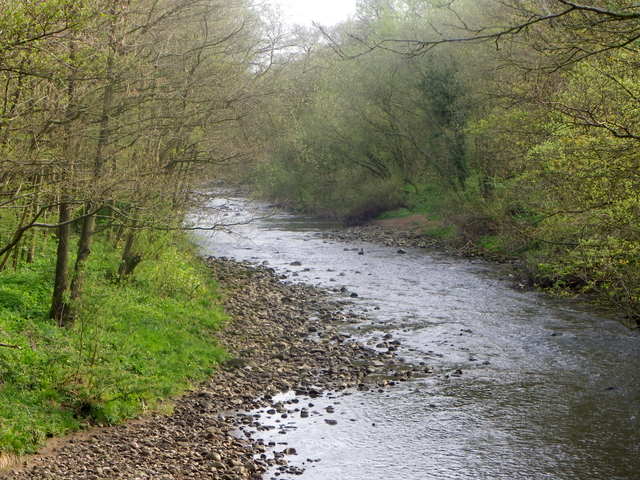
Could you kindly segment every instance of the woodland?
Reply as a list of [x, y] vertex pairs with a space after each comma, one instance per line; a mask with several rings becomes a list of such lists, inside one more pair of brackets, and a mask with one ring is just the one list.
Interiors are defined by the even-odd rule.
[[273, 97], [261, 126], [266, 127], [264, 158], [257, 166], [257, 185], [263, 194], [301, 209], [338, 217], [354, 224], [379, 215], [394, 216], [421, 213], [430, 221], [425, 233], [453, 244], [499, 258], [516, 259], [532, 283], [557, 291], [590, 293], [631, 317], [637, 317], [640, 303], [640, 159], [637, 152], [640, 135], [640, 6], [631, 1], [477, 1], [362, 1], [356, 18], [329, 31], [320, 26], [303, 37], [301, 52], [281, 77], [287, 94]]
[[[625, 0], [359, 0], [355, 17], [335, 26], [288, 27], [265, 5], [248, 0], [0, 0], [0, 373], [6, 388], [0, 389], [0, 416], [15, 420], [0, 426], [0, 450], [29, 452], [47, 436], [78, 428], [87, 416], [110, 424], [135, 414], [141, 407], [179, 392], [206, 373], [223, 351], [207, 349], [202, 331], [213, 332], [225, 315], [214, 306], [217, 288], [184, 237], [186, 215], [203, 201], [200, 194], [209, 182], [219, 180], [247, 185], [255, 195], [295, 209], [357, 223], [381, 216], [425, 215], [429, 222], [423, 234], [502, 258], [515, 259], [534, 283], [562, 294], [585, 293], [633, 321], [640, 311], [640, 5]], [[154, 352], [165, 352], [175, 360], [161, 367]], [[149, 319], [168, 327], [160, 334]]]

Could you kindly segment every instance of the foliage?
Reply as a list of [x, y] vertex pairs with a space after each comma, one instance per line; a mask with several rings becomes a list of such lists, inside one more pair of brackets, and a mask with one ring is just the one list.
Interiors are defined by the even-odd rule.
[[[193, 204], [193, 191], [203, 180], [220, 174], [219, 164], [242, 158], [251, 148], [242, 136], [241, 119], [249, 116], [264, 73], [255, 63], [270, 51], [260, 36], [261, 22], [246, 0], [213, 1], [205, 0], [57, 0], [43, 1], [2, 0], [0, 11], [0, 199], [0, 270], [33, 260], [43, 228], [57, 231], [58, 244], [51, 314], [62, 327], [73, 323], [72, 301], [82, 296], [97, 222], [108, 223], [123, 241], [123, 265], [117, 274], [124, 277], [138, 264], [140, 251], [135, 248], [137, 233], [145, 229], [180, 228], [184, 214]], [[71, 243], [70, 230], [80, 230], [77, 246]], [[74, 246], [77, 251], [73, 266], [69, 260]]]
[[190, 382], [202, 378], [222, 355], [210, 336], [223, 317], [215, 303], [215, 286], [180, 237], [158, 233], [181, 230], [185, 215], [199, 198], [194, 192], [206, 181], [223, 175], [233, 161], [245, 158], [254, 148], [244, 130], [260, 97], [268, 94], [269, 60], [279, 43], [276, 32], [261, 20], [249, 0], [0, 0], [0, 313], [0, 344], [19, 345], [21, 350], [0, 346], [0, 451], [30, 452], [47, 436], [66, 432], [88, 421], [111, 423], [127, 418], [186, 388]]
[[[385, 204], [380, 198], [392, 199], [387, 217], [419, 212], [431, 220], [429, 234], [467, 245], [471, 242], [488, 254], [521, 257], [536, 283], [596, 294], [631, 317], [640, 317], [640, 271], [637, 254], [640, 247], [640, 127], [640, 58], [638, 54], [640, 7], [631, 1], [595, 2], [588, 6], [573, 2], [469, 0], [441, 1], [421, 0], [362, 0], [356, 18], [323, 32], [324, 38], [301, 52], [283, 76], [287, 91], [270, 106], [270, 118], [262, 129], [268, 149], [258, 165], [257, 185], [262, 193], [307, 209], [344, 216], [365, 210], [369, 201], [372, 211]], [[384, 183], [384, 195], [338, 195], [336, 191], [375, 192]]]

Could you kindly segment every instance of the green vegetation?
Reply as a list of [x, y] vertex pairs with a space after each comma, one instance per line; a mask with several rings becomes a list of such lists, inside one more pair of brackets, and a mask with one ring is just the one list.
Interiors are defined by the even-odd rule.
[[78, 428], [87, 422], [112, 423], [135, 415], [203, 378], [223, 355], [210, 336], [224, 317], [215, 304], [215, 286], [181, 239], [166, 233], [184, 229], [185, 214], [201, 204], [202, 182], [226, 177], [252, 179], [258, 194], [301, 209], [356, 222], [380, 216], [425, 215], [429, 220], [426, 233], [446, 241], [475, 246], [492, 255], [520, 257], [534, 282], [551, 288], [596, 294], [633, 318], [640, 318], [640, 81], [639, 4], [626, 0], [592, 0], [588, 6], [564, 0], [359, 0], [357, 16], [335, 28], [289, 31], [250, 0], [2, 0], [0, 20], [0, 451], [31, 452], [44, 438]]
[[379, 215], [378, 215], [377, 219], [383, 220], [385, 219], [404, 218], [409, 217], [415, 213], [407, 208], [398, 208], [400, 209], [386, 211]]
[[[185, 229], [186, 215], [204, 203], [203, 184], [228, 176], [260, 147], [251, 134], [260, 100], [269, 96], [277, 84], [275, 55], [288, 40], [281, 37], [280, 26], [251, 0], [0, 0], [0, 454], [32, 452], [47, 438], [80, 428], [88, 423], [113, 424], [153, 408], [207, 376], [224, 355], [213, 335], [225, 317], [217, 305], [217, 285], [178, 232]], [[335, 201], [352, 204], [353, 198], [346, 196]]]
[[365, 182], [361, 182], [357, 173], [347, 168], [336, 167], [332, 172], [321, 172], [319, 168], [315, 173], [310, 175], [309, 169], [303, 164], [299, 165], [295, 162], [288, 166], [275, 159], [273, 164], [259, 166], [255, 178], [259, 179], [256, 194], [269, 197], [299, 211], [319, 213], [328, 216], [344, 219], [348, 222], [372, 218], [385, 211], [402, 205], [402, 183], [398, 178], [384, 179], [370, 178]]
[[287, 92], [271, 101], [262, 131], [267, 148], [257, 167], [256, 181], [260, 194], [293, 206], [354, 221], [367, 219], [373, 215], [398, 216], [420, 213], [429, 218], [428, 234], [477, 249], [493, 256], [519, 257], [535, 283], [544, 286], [594, 294], [632, 318], [640, 319], [640, 82], [638, 30], [640, 10], [637, 2], [593, 0], [586, 5], [567, 1], [423, 0], [361, 0], [356, 18], [316, 35], [303, 36], [304, 47], [281, 80]]
[[0, 337], [3, 343], [18, 346], [22, 349], [0, 348], [0, 451], [19, 453], [32, 452], [48, 437], [73, 431], [89, 423], [113, 424], [158, 406], [159, 402], [181, 393], [195, 382], [204, 379], [224, 356], [223, 350], [215, 345], [214, 332], [225, 318], [217, 304], [217, 287], [206, 268], [188, 248], [185, 240], [177, 236], [145, 236], [139, 247], [147, 254], [132, 278], [117, 282], [117, 272], [120, 259], [115, 249], [103, 240], [95, 243], [92, 261], [88, 266], [86, 292], [76, 309], [77, 317], [72, 327], [62, 330], [49, 317], [49, 313], [55, 256], [52, 242], [47, 243], [33, 263], [0, 273]]
[[32, 452], [46, 437], [76, 429], [88, 422], [113, 423], [128, 418], [183, 390], [209, 373], [223, 354], [211, 336], [224, 317], [215, 304], [215, 285], [179, 237], [159, 233], [183, 230], [186, 212], [202, 202], [197, 193], [203, 181], [217, 177], [217, 166], [250, 152], [249, 140], [243, 137], [240, 120], [248, 121], [264, 73], [257, 62], [270, 51], [261, 41], [263, 23], [246, 0], [1, 0], [0, 5], [0, 349], [0, 452]]

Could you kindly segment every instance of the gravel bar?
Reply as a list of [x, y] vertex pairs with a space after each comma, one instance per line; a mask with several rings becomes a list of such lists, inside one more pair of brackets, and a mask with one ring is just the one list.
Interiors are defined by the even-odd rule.
[[305, 285], [287, 283], [272, 269], [226, 259], [209, 258], [207, 262], [225, 290], [223, 304], [231, 319], [218, 335], [219, 341], [232, 355], [209, 380], [175, 401], [171, 415], [155, 414], [116, 427], [98, 428], [60, 440], [45, 454], [28, 459], [18, 468], [0, 474], [0, 480], [46, 479], [51, 480], [153, 480], [213, 479], [222, 480], [262, 479], [266, 470], [276, 467], [279, 475], [300, 475], [300, 468], [288, 465], [287, 454], [295, 454], [295, 447], [279, 451], [242, 432], [241, 427], [260, 427], [257, 420], [246, 413], [261, 407], [300, 416], [295, 400], [283, 403], [274, 401], [274, 395], [291, 391], [312, 397], [347, 389], [369, 390], [393, 387], [396, 383], [424, 373], [425, 368], [405, 364], [395, 353], [395, 347], [371, 349], [343, 333], [345, 323], [356, 323], [363, 320], [347, 310], [348, 301], [324, 290]]

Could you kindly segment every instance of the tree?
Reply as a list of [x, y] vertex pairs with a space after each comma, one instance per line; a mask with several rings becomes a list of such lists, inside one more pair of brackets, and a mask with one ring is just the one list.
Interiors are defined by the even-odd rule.
[[[0, 76], [5, 92], [0, 112], [0, 150], [2, 157], [0, 210], [10, 213], [0, 227], [0, 266], [6, 267], [12, 257], [15, 267], [25, 250], [33, 257], [37, 230], [57, 231], [57, 256], [51, 315], [60, 325], [72, 325], [75, 305], [81, 300], [84, 275], [96, 230], [112, 227], [121, 230], [116, 239], [128, 237], [123, 255], [131, 273], [133, 266], [135, 233], [143, 229], [181, 229], [185, 211], [191, 207], [193, 187], [227, 162], [244, 157], [248, 144], [236, 139], [242, 119], [250, 115], [264, 73], [252, 68], [256, 58], [268, 54], [268, 44], [257, 33], [260, 22], [244, 0], [223, 1], [207, 0], [103, 0], [28, 2], [6, 0], [0, 20]], [[73, 255], [70, 244], [79, 230], [77, 254]], [[69, 262], [76, 260], [71, 272]]]

